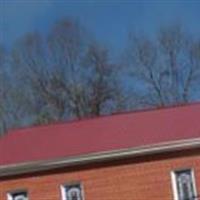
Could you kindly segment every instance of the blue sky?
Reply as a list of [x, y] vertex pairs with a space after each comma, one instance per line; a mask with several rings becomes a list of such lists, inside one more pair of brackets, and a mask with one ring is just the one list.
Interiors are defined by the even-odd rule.
[[61, 18], [70, 16], [78, 19], [89, 31], [95, 35], [97, 39], [115, 48], [120, 48], [126, 40], [129, 31], [141, 31], [148, 34], [152, 34], [160, 25], [167, 24], [174, 22], [180, 22], [188, 29], [196, 34], [200, 34], [200, 27], [199, 23], [200, 15], [200, 0], [178, 0], [125, 0], [0, 0], [0, 43], [2, 43], [8, 47], [18, 38], [27, 32], [34, 31], [39, 31], [44, 34], [48, 31], [55, 21]]

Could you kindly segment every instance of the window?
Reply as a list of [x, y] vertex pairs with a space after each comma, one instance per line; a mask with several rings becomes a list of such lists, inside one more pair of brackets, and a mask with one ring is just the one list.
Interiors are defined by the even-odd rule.
[[174, 193], [175, 200], [196, 200], [197, 197], [195, 183], [194, 178], [194, 174], [192, 170], [190, 169], [185, 169], [187, 170], [182, 170], [176, 171], [172, 173], [172, 177]]
[[8, 200], [28, 200], [28, 197], [27, 192], [23, 191], [19, 191], [15, 192], [12, 192], [8, 194]]
[[61, 187], [62, 197], [63, 200], [83, 200], [82, 189], [80, 184], [74, 184], [70, 185], [65, 185]]

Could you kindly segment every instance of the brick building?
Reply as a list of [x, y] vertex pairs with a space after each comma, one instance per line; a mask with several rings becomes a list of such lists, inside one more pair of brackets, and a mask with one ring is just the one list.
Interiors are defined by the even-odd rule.
[[148, 111], [124, 113], [108, 116], [65, 123], [61, 123], [22, 129], [12, 131], [4, 137], [0, 139], [0, 200], [198, 200], [198, 191], [200, 191], [200, 104], [195, 104], [191, 105], [175, 107]]

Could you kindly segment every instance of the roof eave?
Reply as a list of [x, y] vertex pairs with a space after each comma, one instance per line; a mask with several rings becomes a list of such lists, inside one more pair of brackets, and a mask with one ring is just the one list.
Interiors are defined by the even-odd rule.
[[200, 147], [200, 138], [195, 138], [193, 139], [189, 139], [170, 142], [153, 145], [144, 146], [136, 148], [129, 148], [109, 151], [97, 153], [92, 153], [78, 156], [70, 157], [58, 158], [60, 159], [44, 160], [31, 162], [27, 162], [16, 164], [6, 165], [0, 166], [0, 177], [30, 173], [41, 171], [54, 169], [59, 168], [72, 166], [83, 165], [91, 163], [100, 162], [111, 160], [121, 159], [125, 158], [142, 156], [160, 153], [171, 152], [180, 150], [191, 149]]

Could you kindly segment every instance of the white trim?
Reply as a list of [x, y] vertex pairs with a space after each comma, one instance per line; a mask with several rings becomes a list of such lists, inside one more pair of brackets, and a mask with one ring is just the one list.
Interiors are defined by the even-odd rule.
[[11, 193], [8, 193], [7, 196], [7, 200], [13, 200], [13, 198]]
[[[191, 172], [193, 184], [194, 184], [194, 194], [196, 198], [197, 196], [198, 195], [196, 182], [194, 170], [193, 168]], [[198, 198], [197, 197], [197, 199], [198, 199]]]
[[182, 171], [186, 170], [190, 170], [192, 179], [193, 186], [194, 192], [194, 196], [196, 197], [198, 193], [197, 192], [196, 182], [195, 180], [194, 169], [192, 168], [186, 168], [182, 169], [178, 169], [177, 171], [177, 169], [173, 171], [171, 171], [171, 178], [172, 188], [174, 200], [180, 200], [178, 196], [177, 184], [176, 177], [176, 173]]
[[174, 200], [178, 200], [178, 194], [177, 187], [176, 178], [175, 171], [171, 171], [171, 177], [172, 187], [173, 195], [174, 199], [173, 197]]
[[60, 188], [61, 192], [61, 196], [62, 200], [66, 200], [65, 186], [66, 185], [61, 185]]
[[198, 148], [200, 147], [200, 138], [196, 138], [192, 139], [182, 140], [170, 142], [143, 146], [135, 148], [128, 148], [124, 149], [116, 150], [94, 153], [71, 157], [67, 157], [50, 160], [37, 161], [33, 162], [28, 162], [16, 164], [6, 165], [0, 166], [0, 177], [12, 175], [17, 175], [25, 173], [29, 173], [39, 171], [53, 169], [61, 167], [72, 166], [91, 163], [94, 162], [104, 161], [109, 160], [114, 160], [124, 158], [134, 157], [139, 156], [150, 155], [158, 153], [171, 152], [179, 150], [183, 150], [187, 149]]

